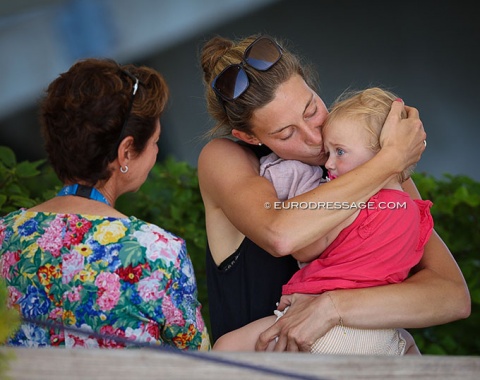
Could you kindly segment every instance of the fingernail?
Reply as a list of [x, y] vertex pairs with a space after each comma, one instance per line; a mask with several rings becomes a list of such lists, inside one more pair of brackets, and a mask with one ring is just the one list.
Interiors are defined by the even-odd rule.
[[396, 98], [395, 101], [398, 101], [403, 103], [403, 99], [401, 98]]

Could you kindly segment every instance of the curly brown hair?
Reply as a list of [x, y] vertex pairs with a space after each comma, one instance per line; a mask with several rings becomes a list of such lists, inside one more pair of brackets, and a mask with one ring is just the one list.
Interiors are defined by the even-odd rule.
[[[156, 122], [163, 112], [168, 100], [169, 90], [164, 78], [154, 69], [142, 66], [126, 65], [122, 66], [110, 59], [97, 59], [89, 58], [75, 63], [67, 72], [61, 74], [48, 87], [40, 108], [40, 120], [48, 158], [59, 179], [63, 182], [76, 182], [81, 181], [93, 186], [98, 182], [106, 180], [112, 175], [107, 166], [116, 159], [119, 141], [127, 136], [133, 136], [133, 148], [136, 154], [140, 154], [145, 148], [147, 142], [155, 131]], [[136, 77], [140, 83], [135, 96], [132, 95]]]

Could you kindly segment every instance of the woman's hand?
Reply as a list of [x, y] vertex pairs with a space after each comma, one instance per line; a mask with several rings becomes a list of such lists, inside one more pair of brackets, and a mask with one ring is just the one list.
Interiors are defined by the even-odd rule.
[[255, 347], [256, 351], [264, 351], [267, 347], [270, 341], [278, 337], [278, 340], [273, 351], [309, 351], [314, 342], [334, 326], [340, 320], [331, 301], [326, 294], [318, 295], [294, 294], [287, 296], [282, 296], [278, 309], [283, 311], [286, 306], [289, 307], [288, 311], [274, 324], [260, 335]]
[[[426, 134], [419, 116], [419, 112], [416, 108], [404, 106], [403, 102], [400, 99], [393, 102], [390, 113], [388, 115], [380, 136], [380, 144], [382, 148], [381, 152], [385, 153], [386, 151], [393, 152], [396, 159], [397, 167], [399, 172], [418, 162], [426, 146], [424, 142], [426, 138]], [[402, 113], [405, 109], [407, 118], [402, 118]]]

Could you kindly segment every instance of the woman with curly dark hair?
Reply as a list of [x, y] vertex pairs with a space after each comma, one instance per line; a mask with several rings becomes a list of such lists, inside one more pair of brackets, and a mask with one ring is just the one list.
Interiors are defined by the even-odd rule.
[[[115, 209], [115, 201], [124, 193], [137, 191], [144, 182], [156, 161], [161, 130], [160, 119], [168, 99], [168, 88], [162, 76], [150, 67], [122, 66], [109, 59], [86, 59], [76, 63], [49, 85], [41, 107], [42, 130], [50, 163], [64, 186], [55, 197], [30, 209], [21, 209], [0, 218], [0, 275], [7, 280], [10, 306], [19, 309], [24, 319], [20, 329], [7, 344], [24, 346], [109, 347], [124, 346], [126, 341], [159, 343], [183, 349], [210, 349], [209, 338], [202, 316], [193, 269], [184, 240], [157, 226], [124, 214]], [[117, 341], [110, 336], [122, 338]]]

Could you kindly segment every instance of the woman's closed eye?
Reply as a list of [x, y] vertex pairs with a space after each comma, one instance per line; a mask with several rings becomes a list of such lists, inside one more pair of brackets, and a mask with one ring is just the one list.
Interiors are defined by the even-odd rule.
[[294, 128], [293, 127], [289, 127], [284, 129], [278, 134], [278, 138], [283, 141], [287, 140], [292, 137], [294, 132]]
[[318, 108], [316, 104], [317, 103], [311, 103], [313, 104], [309, 107], [308, 108], [304, 114], [304, 119], [308, 120], [309, 119], [313, 117], [317, 114]]

